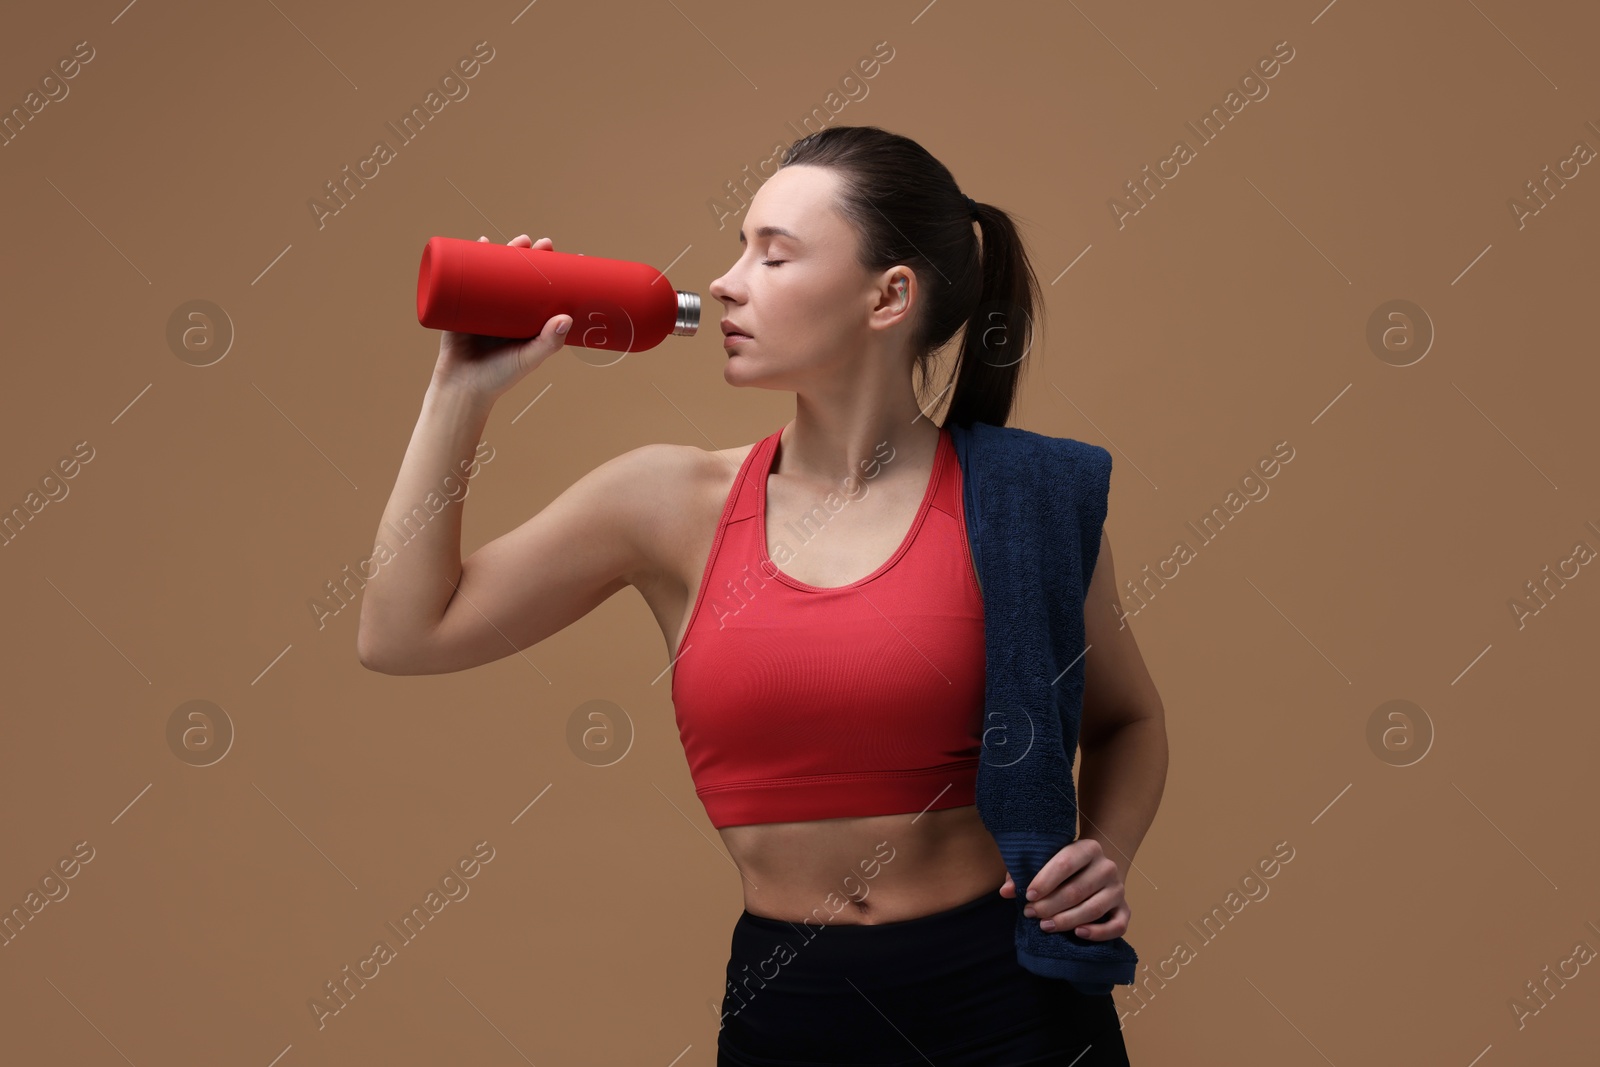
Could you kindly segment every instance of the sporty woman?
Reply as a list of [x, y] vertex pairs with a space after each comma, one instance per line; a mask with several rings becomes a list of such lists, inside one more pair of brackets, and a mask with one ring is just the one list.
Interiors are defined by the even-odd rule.
[[[744, 212], [736, 262], [709, 289], [722, 305], [727, 383], [794, 393], [795, 417], [760, 442], [716, 450], [658, 442], [601, 463], [527, 521], [460, 561], [460, 508], [447, 507], [365, 586], [358, 641], [362, 664], [388, 674], [443, 674], [490, 662], [542, 642], [629, 585], [638, 590], [659, 624], [673, 670], [672, 699], [696, 791], [740, 872], [745, 907], [733, 930], [718, 1038], [719, 1064], [1127, 1064], [1113, 995], [1087, 993], [1020, 967], [1013, 939], [1017, 890], [973, 802], [983, 717], [985, 653], [981, 591], [968, 548], [959, 468], [946, 425], [1007, 424], [1040, 301], [1037, 281], [1009, 214], [965, 197], [948, 170], [916, 142], [871, 126], [832, 127], [798, 140]], [[1158, 809], [1168, 763], [1162, 705], [1130, 630], [1118, 623], [1112, 550], [1103, 535], [1083, 608], [1087, 646], [1077, 795], [1083, 831], [1035, 877], [1029, 919], [1092, 941], [1119, 938], [1130, 925], [1123, 878]], [[379, 529], [398, 523], [443, 478], [469, 465], [494, 402], [563, 347], [571, 316], [556, 315], [526, 343], [444, 332], [432, 381]], [[946, 386], [928, 394], [934, 361], [960, 330], [963, 338]], [[510, 245], [549, 251], [553, 243], [520, 235]], [[924, 413], [949, 397], [941, 424]]]

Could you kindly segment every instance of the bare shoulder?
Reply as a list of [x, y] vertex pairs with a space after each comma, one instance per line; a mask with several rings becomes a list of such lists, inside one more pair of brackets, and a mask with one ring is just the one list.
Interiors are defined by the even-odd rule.
[[685, 510], [685, 505], [705, 492], [726, 497], [743, 461], [755, 445], [749, 444], [714, 451], [689, 444], [663, 443], [644, 444], [618, 456], [611, 463], [617, 465], [618, 480], [631, 492], [643, 515], [664, 521]]
[[704, 556], [737, 473], [754, 444], [712, 450], [693, 445], [661, 442], [643, 445], [617, 456], [611, 463], [617, 465], [618, 489], [628, 497], [626, 509], [648, 565], [647, 571], [630, 576], [630, 585], [650, 584], [666, 575], [685, 581], [694, 570], [695, 553]]

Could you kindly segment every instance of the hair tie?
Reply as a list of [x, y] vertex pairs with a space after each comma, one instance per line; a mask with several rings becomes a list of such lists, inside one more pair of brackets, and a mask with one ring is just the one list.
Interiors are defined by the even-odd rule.
[[971, 219], [977, 220], [980, 215], [977, 202], [969, 196], [963, 194], [963, 198], [967, 204]]

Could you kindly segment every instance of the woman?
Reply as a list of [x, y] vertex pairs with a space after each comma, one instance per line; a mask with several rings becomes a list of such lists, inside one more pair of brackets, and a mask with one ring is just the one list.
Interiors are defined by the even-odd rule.
[[[599, 465], [527, 522], [459, 562], [460, 511], [449, 507], [366, 585], [358, 639], [362, 663], [389, 674], [460, 671], [539, 643], [630, 584], [641, 593], [660, 625], [673, 668], [673, 704], [697, 791], [740, 872], [746, 908], [734, 927], [719, 1034], [719, 1063], [1126, 1064], [1113, 996], [1091, 995], [1019, 967], [1012, 939], [1017, 889], [973, 804], [984, 675], [983, 608], [963, 525], [959, 475], [947, 429], [925, 418], [919, 395], [936, 354], [965, 326], [945, 422], [1007, 424], [1039, 290], [1010, 216], [964, 197], [947, 169], [915, 142], [874, 127], [835, 126], [799, 140], [748, 206], [737, 261], [709, 290], [723, 305], [727, 382], [796, 393], [795, 419], [757, 444], [717, 450], [652, 443]], [[1117, 625], [1111, 546], [1103, 539], [1084, 607], [1087, 645], [1079, 800], [1087, 829], [1038, 873], [1030, 916], [1091, 941], [1117, 939], [1128, 927], [1124, 872], [1153, 819], [1165, 781], [1166, 745], [1161, 704], [1130, 631]], [[467, 465], [495, 400], [562, 347], [571, 316], [556, 315], [526, 344], [448, 333], [383, 523], [397, 522], [445, 475]], [[551, 249], [520, 235], [511, 245]]]

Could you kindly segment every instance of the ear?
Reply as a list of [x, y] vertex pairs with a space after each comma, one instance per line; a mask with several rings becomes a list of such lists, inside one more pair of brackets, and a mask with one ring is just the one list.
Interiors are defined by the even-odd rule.
[[872, 325], [876, 328], [885, 328], [906, 320], [914, 304], [918, 292], [915, 275], [907, 268], [898, 266], [884, 273], [877, 302], [873, 310]]

